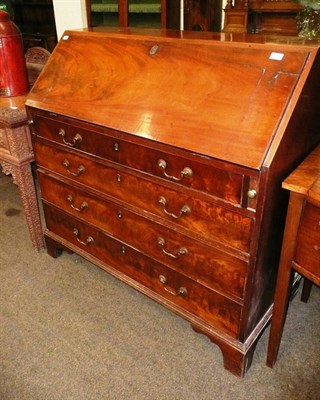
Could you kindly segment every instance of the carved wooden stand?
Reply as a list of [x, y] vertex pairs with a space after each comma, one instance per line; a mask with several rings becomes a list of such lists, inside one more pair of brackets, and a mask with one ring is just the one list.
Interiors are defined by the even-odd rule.
[[17, 97], [13, 98], [0, 98], [0, 163], [3, 173], [7, 175], [11, 174], [13, 178], [13, 182], [18, 185], [21, 198], [32, 243], [35, 250], [39, 251], [44, 245], [36, 192], [31, 167], [31, 163], [34, 159], [27, 120], [24, 105], [25, 97]]

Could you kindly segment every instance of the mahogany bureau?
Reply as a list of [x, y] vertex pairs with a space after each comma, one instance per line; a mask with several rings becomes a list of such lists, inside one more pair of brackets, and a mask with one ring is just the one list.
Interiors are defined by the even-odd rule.
[[27, 98], [27, 107], [46, 222], [45, 237], [48, 253], [55, 258], [63, 250], [74, 251], [189, 321], [195, 330], [208, 336], [222, 350], [225, 368], [242, 377], [250, 366], [257, 341], [271, 317], [274, 288], [287, 202], [286, 192], [281, 190], [281, 182], [320, 140], [320, 123], [318, 112], [320, 105], [320, 60], [317, 45], [269, 43], [267, 39], [232, 36], [203, 33], [159, 31], [101, 30], [66, 31]]

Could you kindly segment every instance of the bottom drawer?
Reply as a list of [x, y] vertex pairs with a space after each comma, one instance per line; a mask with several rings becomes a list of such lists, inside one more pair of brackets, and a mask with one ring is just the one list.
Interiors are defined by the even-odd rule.
[[194, 315], [215, 328], [224, 331], [234, 338], [238, 337], [241, 310], [240, 305], [180, 274], [140, 253], [132, 248], [60, 210], [44, 203], [44, 210], [46, 219], [47, 229], [70, 243], [98, 259], [102, 262], [101, 266], [106, 265], [122, 273], [162, 297], [161, 301], [166, 303], [171, 302], [181, 310], [181, 316], [184, 310]]

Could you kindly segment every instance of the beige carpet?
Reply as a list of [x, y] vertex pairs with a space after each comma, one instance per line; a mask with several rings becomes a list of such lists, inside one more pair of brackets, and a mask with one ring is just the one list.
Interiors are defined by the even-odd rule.
[[320, 289], [314, 286], [308, 304], [300, 302], [298, 295], [291, 301], [277, 364], [272, 370], [265, 365], [268, 328], [258, 343], [251, 368], [244, 379], [237, 378], [223, 369], [221, 351], [205, 337], [194, 332], [187, 322], [78, 256], [64, 253], [56, 260], [47, 255], [45, 251], [36, 254], [32, 248], [22, 209], [18, 191], [11, 178], [0, 174], [0, 400], [216, 400], [320, 400]]

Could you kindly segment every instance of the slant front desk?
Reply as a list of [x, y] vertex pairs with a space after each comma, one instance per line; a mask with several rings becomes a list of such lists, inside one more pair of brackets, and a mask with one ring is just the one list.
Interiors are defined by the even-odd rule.
[[247, 36], [230, 37], [204, 33], [145, 31], [66, 31], [27, 98], [27, 107], [46, 222], [45, 237], [48, 253], [55, 258], [64, 250], [76, 252], [187, 320], [195, 330], [208, 336], [222, 351], [225, 368], [242, 377], [250, 365], [257, 340], [271, 317], [274, 288], [288, 196], [281, 188], [281, 182], [316, 145], [320, 138], [320, 61], [317, 45], [268, 43], [262, 38], [253, 37], [254, 43]]

